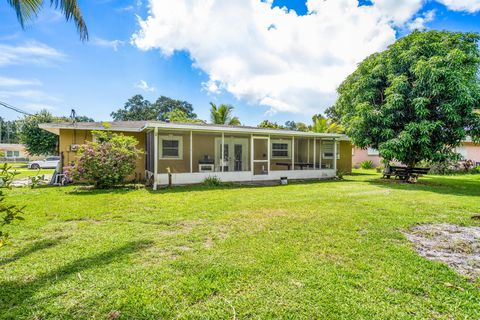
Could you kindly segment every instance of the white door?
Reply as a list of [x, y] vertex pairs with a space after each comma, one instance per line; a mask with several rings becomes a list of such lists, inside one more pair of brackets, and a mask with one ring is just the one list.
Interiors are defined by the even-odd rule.
[[221, 171], [221, 164], [223, 159], [223, 172], [238, 171], [248, 171], [248, 138], [236, 138], [224, 137], [224, 154], [222, 160], [221, 153], [221, 148], [222, 138], [215, 138], [215, 165], [216, 171]]

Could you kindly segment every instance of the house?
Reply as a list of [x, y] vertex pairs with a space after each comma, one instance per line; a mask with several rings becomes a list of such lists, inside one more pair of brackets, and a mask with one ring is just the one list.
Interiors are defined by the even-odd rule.
[[[352, 166], [352, 147], [346, 135], [307, 132], [240, 126], [165, 122], [155, 121], [122, 121], [118, 122], [110, 122], [109, 130], [135, 137], [139, 142], [139, 147], [144, 150], [144, 155], [138, 160], [135, 174], [138, 179], [150, 180], [155, 190], [158, 185], [167, 185], [170, 171], [173, 184], [190, 184], [199, 183], [209, 176], [216, 176], [223, 181], [234, 181], [239, 182], [277, 180], [283, 177], [290, 179], [315, 179], [335, 177], [338, 169], [348, 173]], [[78, 145], [92, 139], [91, 130], [105, 130], [101, 122], [79, 122], [75, 123], [55, 123], [41, 124], [40, 127], [59, 136], [59, 150], [63, 155], [65, 165], [74, 161]]]
[[[355, 167], [359, 167], [363, 161], [372, 161], [374, 167], [381, 165], [381, 158], [378, 150], [371, 148], [362, 149], [353, 145], [352, 150], [352, 162]], [[463, 161], [470, 160], [478, 166], [480, 166], [480, 144], [475, 144], [469, 137], [463, 141], [459, 147], [455, 148], [455, 151], [461, 155]]]
[[29, 155], [27, 151], [26, 152], [26, 147], [22, 144], [17, 144], [1, 143], [0, 146], [0, 150], [1, 158], [5, 161], [26, 161], [29, 157]]

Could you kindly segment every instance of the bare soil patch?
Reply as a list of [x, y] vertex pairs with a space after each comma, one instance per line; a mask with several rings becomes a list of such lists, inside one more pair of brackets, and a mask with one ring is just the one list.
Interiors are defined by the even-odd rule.
[[413, 242], [418, 253], [429, 260], [443, 262], [447, 264], [461, 274], [473, 279], [480, 275], [480, 227], [465, 227], [446, 223], [444, 224], [438, 224], [420, 225], [410, 229], [405, 235], [412, 242]]

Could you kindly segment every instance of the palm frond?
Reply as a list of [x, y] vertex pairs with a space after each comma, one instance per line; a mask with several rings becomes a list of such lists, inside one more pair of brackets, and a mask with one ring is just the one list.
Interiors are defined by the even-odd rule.
[[66, 20], [69, 21], [72, 19], [74, 20], [76, 27], [82, 41], [86, 41], [89, 37], [87, 27], [82, 15], [80, 9], [78, 5], [77, 0], [51, 0], [51, 6], [53, 6], [57, 9], [60, 9], [64, 14]]
[[38, 14], [43, 4], [43, 0], [6, 0], [14, 9], [16, 13], [19, 22], [22, 28], [25, 28], [25, 24], [29, 21], [33, 20]]
[[[76, 0], [50, 0], [50, 5], [56, 9], [61, 10], [64, 15], [66, 20], [69, 21], [73, 19], [81, 40], [84, 41], [88, 40], [88, 30]], [[22, 28], [25, 28], [25, 24], [37, 17], [39, 12], [44, 4], [44, 0], [7, 0], [7, 2], [14, 8], [19, 22]]]

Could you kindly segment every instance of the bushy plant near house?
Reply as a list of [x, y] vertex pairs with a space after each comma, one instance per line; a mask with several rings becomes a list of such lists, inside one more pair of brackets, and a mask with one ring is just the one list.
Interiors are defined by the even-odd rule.
[[361, 162], [360, 167], [363, 169], [373, 169], [374, 167], [373, 162], [370, 160], [366, 160]]
[[97, 188], [109, 188], [120, 184], [124, 184], [127, 178], [134, 173], [137, 160], [142, 152], [137, 147], [138, 141], [133, 137], [112, 133], [108, 131], [93, 131], [92, 133], [97, 141], [89, 142], [79, 147], [77, 154], [78, 160], [72, 165], [64, 168], [66, 176], [74, 181], [85, 181], [92, 184]]
[[4, 246], [9, 237], [8, 233], [2, 230], [4, 226], [9, 224], [15, 220], [23, 220], [23, 217], [20, 216], [24, 207], [19, 207], [15, 205], [10, 205], [6, 204], [5, 199], [2, 188], [9, 188], [13, 178], [19, 173], [14, 170], [12, 170], [12, 166], [5, 163], [0, 167], [0, 247]]
[[203, 185], [210, 187], [216, 187], [222, 185], [222, 183], [221, 179], [216, 176], [210, 176], [206, 178], [202, 181]]

